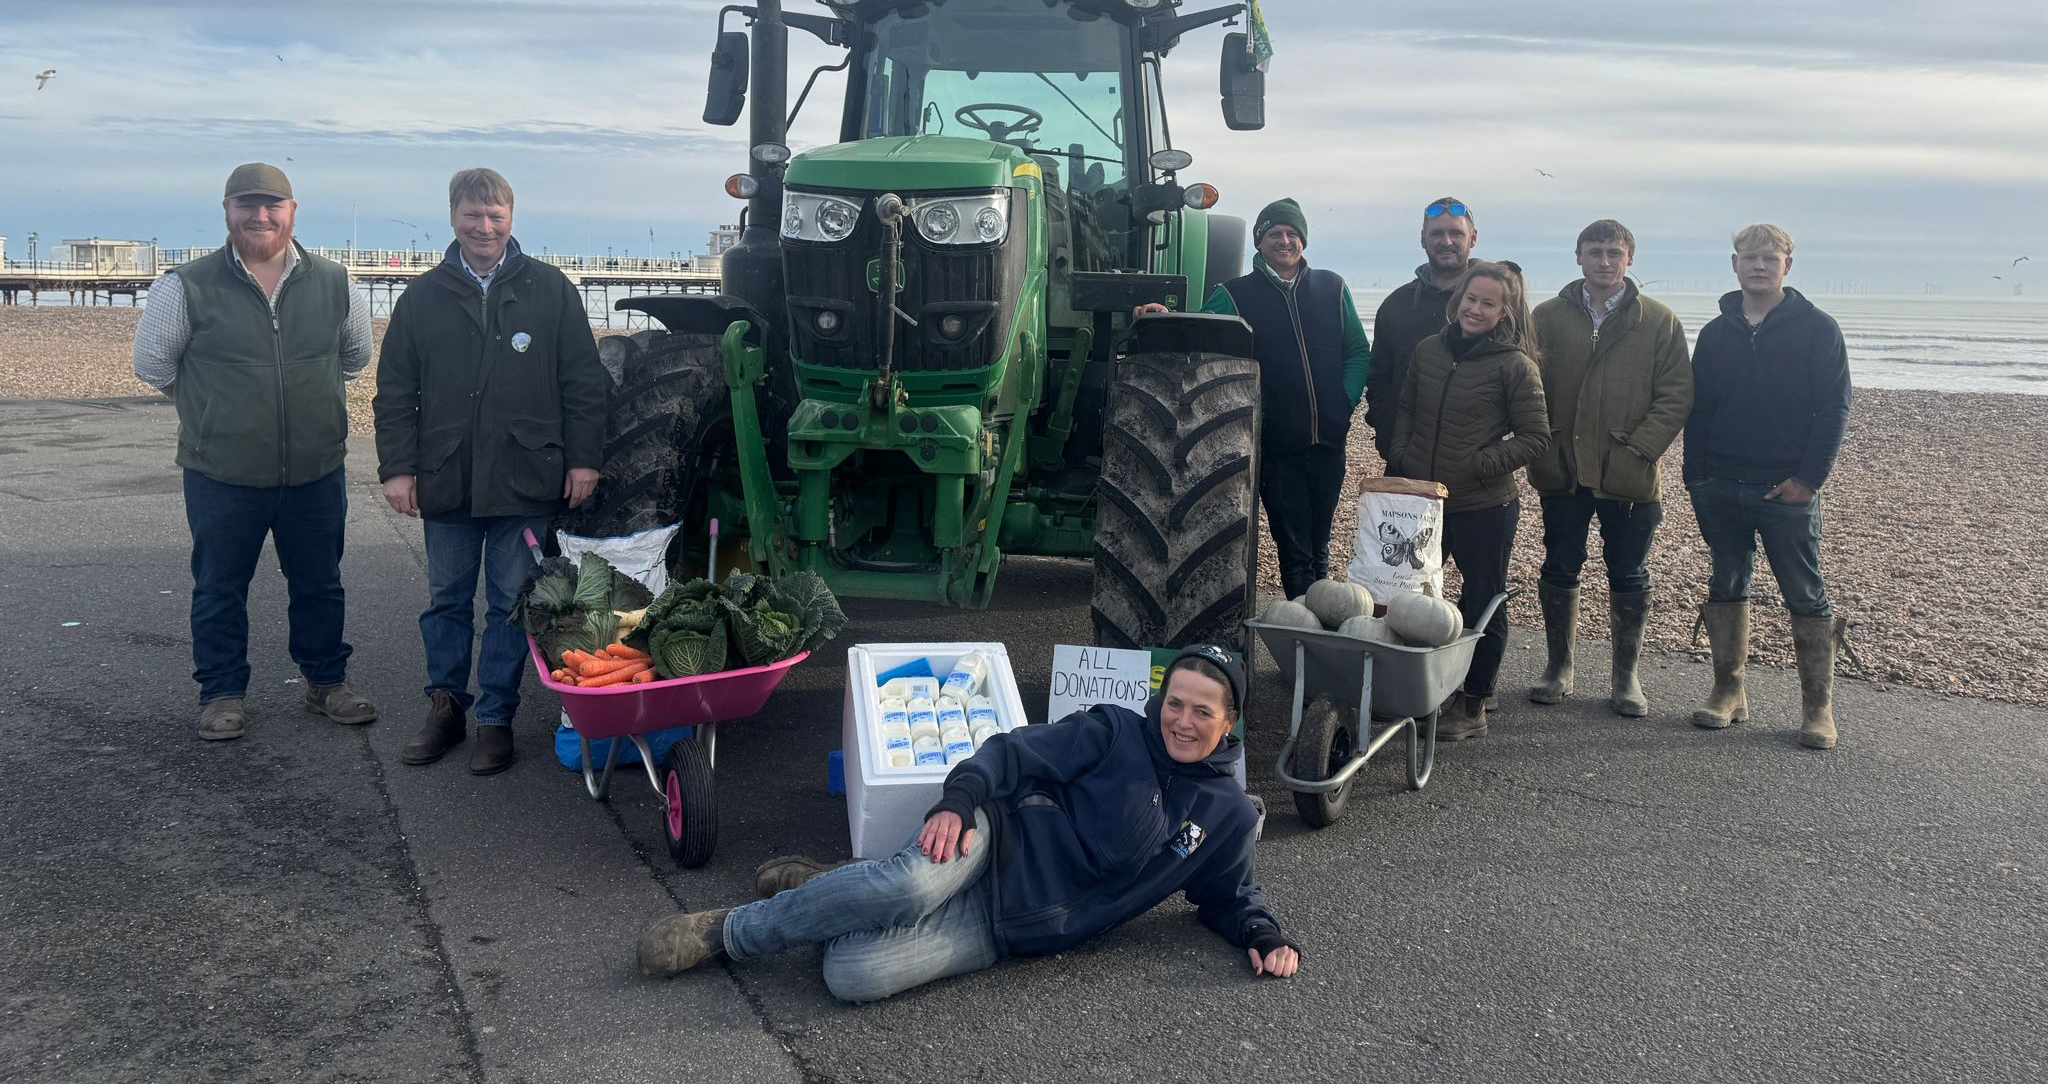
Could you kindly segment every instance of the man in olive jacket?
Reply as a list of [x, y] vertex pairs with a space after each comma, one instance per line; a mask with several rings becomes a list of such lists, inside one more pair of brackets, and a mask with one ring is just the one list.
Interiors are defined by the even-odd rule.
[[[523, 256], [511, 234], [513, 193], [503, 177], [490, 169], [457, 172], [449, 186], [451, 221], [457, 236], [442, 263], [421, 276], [399, 298], [384, 340], [374, 406], [383, 495], [395, 512], [424, 518], [430, 601], [420, 620], [425, 647], [430, 708], [422, 728], [400, 754], [406, 764], [430, 764], [465, 737], [465, 712], [474, 705], [478, 732], [469, 768], [479, 775], [502, 771], [514, 762], [511, 730], [527, 656], [523, 633], [508, 621], [515, 595], [532, 561], [521, 535], [545, 531], [549, 518], [589, 497], [599, 477], [609, 385], [580, 296], [559, 269]], [[474, 698], [469, 692], [475, 589], [481, 567], [487, 606]]]
[[1545, 555], [1538, 588], [1548, 651], [1546, 671], [1528, 694], [1534, 703], [1558, 703], [1574, 690], [1573, 650], [1581, 571], [1587, 558], [1591, 520], [1598, 517], [1609, 588], [1612, 647], [1610, 708], [1624, 717], [1643, 717], [1649, 710], [1637, 673], [1650, 602], [1648, 554], [1662, 514], [1658, 460], [1683, 428], [1693, 401], [1691, 371], [1684, 330], [1672, 310], [1645, 295], [1626, 275], [1636, 249], [1632, 232], [1615, 220], [1599, 220], [1578, 235], [1576, 259], [1585, 274], [1533, 312], [1552, 436], [1549, 451], [1529, 467], [1529, 480], [1541, 497]]
[[132, 350], [135, 375], [175, 400], [179, 418], [178, 455], [193, 546], [190, 624], [200, 703], [198, 737], [211, 741], [235, 740], [245, 733], [249, 588], [268, 536], [289, 590], [289, 652], [305, 680], [304, 708], [347, 726], [370, 723], [378, 712], [344, 681], [351, 648], [343, 639], [345, 596], [340, 570], [347, 512], [344, 462], [348, 424], [344, 386], [366, 366], [372, 349], [369, 311], [341, 266], [305, 251], [292, 237], [297, 205], [285, 173], [270, 164], [248, 163], [233, 170], [223, 191], [228, 243], [208, 255], [183, 264], [150, 286]]

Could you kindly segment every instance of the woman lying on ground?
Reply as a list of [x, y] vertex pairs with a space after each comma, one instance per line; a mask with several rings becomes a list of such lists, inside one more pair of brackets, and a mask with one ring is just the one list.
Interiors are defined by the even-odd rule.
[[1298, 968], [1298, 954], [1264, 904], [1252, 874], [1257, 812], [1232, 773], [1243, 744], [1229, 733], [1242, 700], [1243, 670], [1225, 651], [1202, 645], [1176, 656], [1144, 715], [1110, 704], [991, 737], [970, 759], [954, 768], [918, 836], [892, 857], [831, 867], [800, 858], [772, 859], [756, 872], [763, 900], [729, 909], [667, 915], [641, 936], [637, 957], [643, 975], [666, 978], [716, 958], [741, 960], [822, 943], [824, 980], [835, 997], [854, 1002], [878, 1000], [931, 981], [990, 967], [1004, 957], [1056, 954], [1135, 918], [1182, 890], [1206, 926], [1247, 953], [1253, 973], [1288, 977]]

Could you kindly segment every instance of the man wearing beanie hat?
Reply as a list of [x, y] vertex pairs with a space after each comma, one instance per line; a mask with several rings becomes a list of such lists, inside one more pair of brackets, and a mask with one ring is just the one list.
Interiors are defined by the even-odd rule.
[[1201, 644], [1176, 655], [1144, 714], [1102, 704], [1050, 724], [1025, 726], [994, 736], [953, 770], [919, 834], [891, 857], [833, 868], [798, 857], [775, 858], [756, 871], [762, 901], [728, 909], [667, 915], [644, 932], [637, 950], [643, 975], [667, 978], [713, 959], [745, 960], [808, 944], [824, 944], [824, 981], [835, 997], [854, 1002], [878, 1000], [933, 980], [989, 967], [1005, 957], [1057, 954], [1137, 917], [1176, 892], [1184, 892], [1206, 926], [1244, 952], [1254, 975], [1291, 976], [1300, 964], [1298, 950], [1282, 933], [1252, 876], [1256, 810], [1232, 774], [1243, 747], [1230, 730], [1245, 692], [1242, 666], [1223, 649]]
[[1315, 581], [1328, 576], [1331, 525], [1345, 474], [1345, 451], [1351, 415], [1364, 390], [1373, 356], [1347, 284], [1334, 272], [1309, 267], [1304, 258], [1309, 228], [1295, 199], [1279, 199], [1263, 209], [1255, 222], [1253, 271], [1217, 286], [1202, 311], [1241, 316], [1252, 328], [1262, 391], [1260, 490], [1266, 520], [1275, 542], [1285, 595], [1298, 598]]
[[347, 507], [344, 472], [348, 416], [343, 385], [368, 365], [372, 335], [368, 309], [341, 266], [306, 252], [292, 237], [296, 206], [289, 180], [276, 166], [253, 162], [234, 169], [223, 190], [229, 243], [164, 275], [149, 288], [132, 352], [136, 376], [175, 399], [180, 423], [177, 453], [193, 545], [191, 623], [196, 682], [200, 685], [199, 737], [215, 741], [239, 738], [245, 730], [244, 698], [249, 680], [247, 594], [268, 536], [289, 592], [290, 654], [305, 680], [304, 708], [340, 724], [373, 722], [377, 710], [344, 682], [351, 648], [343, 639], [345, 597], [339, 571]]

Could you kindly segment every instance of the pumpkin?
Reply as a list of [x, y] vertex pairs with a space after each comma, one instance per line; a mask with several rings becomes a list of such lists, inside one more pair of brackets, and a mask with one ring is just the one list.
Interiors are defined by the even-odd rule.
[[1436, 647], [1451, 643], [1463, 630], [1463, 619], [1457, 608], [1445, 601], [1414, 592], [1400, 592], [1387, 599], [1386, 625], [1403, 640], [1418, 646]]
[[1297, 627], [1320, 630], [1323, 626], [1312, 611], [1302, 604], [1291, 600], [1281, 599], [1270, 604], [1259, 619], [1266, 624]]
[[1397, 643], [1397, 638], [1387, 626], [1384, 619], [1368, 615], [1361, 615], [1347, 619], [1339, 625], [1336, 631], [1343, 635], [1385, 643]]
[[1305, 605], [1326, 628], [1335, 629], [1351, 618], [1372, 615], [1374, 608], [1374, 602], [1368, 590], [1361, 585], [1330, 579], [1323, 579], [1311, 584], [1304, 596]]

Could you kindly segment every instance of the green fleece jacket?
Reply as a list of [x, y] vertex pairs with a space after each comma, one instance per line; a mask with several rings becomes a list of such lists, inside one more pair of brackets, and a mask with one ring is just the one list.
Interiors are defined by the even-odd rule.
[[[1341, 291], [1342, 300], [1341, 323], [1343, 329], [1342, 348], [1344, 359], [1343, 382], [1351, 407], [1355, 408], [1364, 391], [1372, 360], [1371, 349], [1347, 283]], [[1214, 314], [1241, 315], [1227, 290], [1220, 283], [1208, 297], [1200, 311]], [[1266, 264], [1262, 256], [1253, 255], [1253, 267], [1283, 289], [1288, 287]]]
[[1552, 439], [1548, 451], [1528, 468], [1530, 485], [1544, 495], [1567, 495], [1584, 485], [1600, 498], [1635, 503], [1657, 502], [1662, 497], [1658, 461], [1685, 426], [1693, 401], [1691, 369], [1684, 330], [1673, 311], [1642, 293], [1633, 281], [1625, 281], [1623, 296], [1596, 331], [1585, 307], [1582, 280], [1576, 280], [1534, 310], [1532, 324], [1541, 352], [1539, 364], [1546, 396]]

